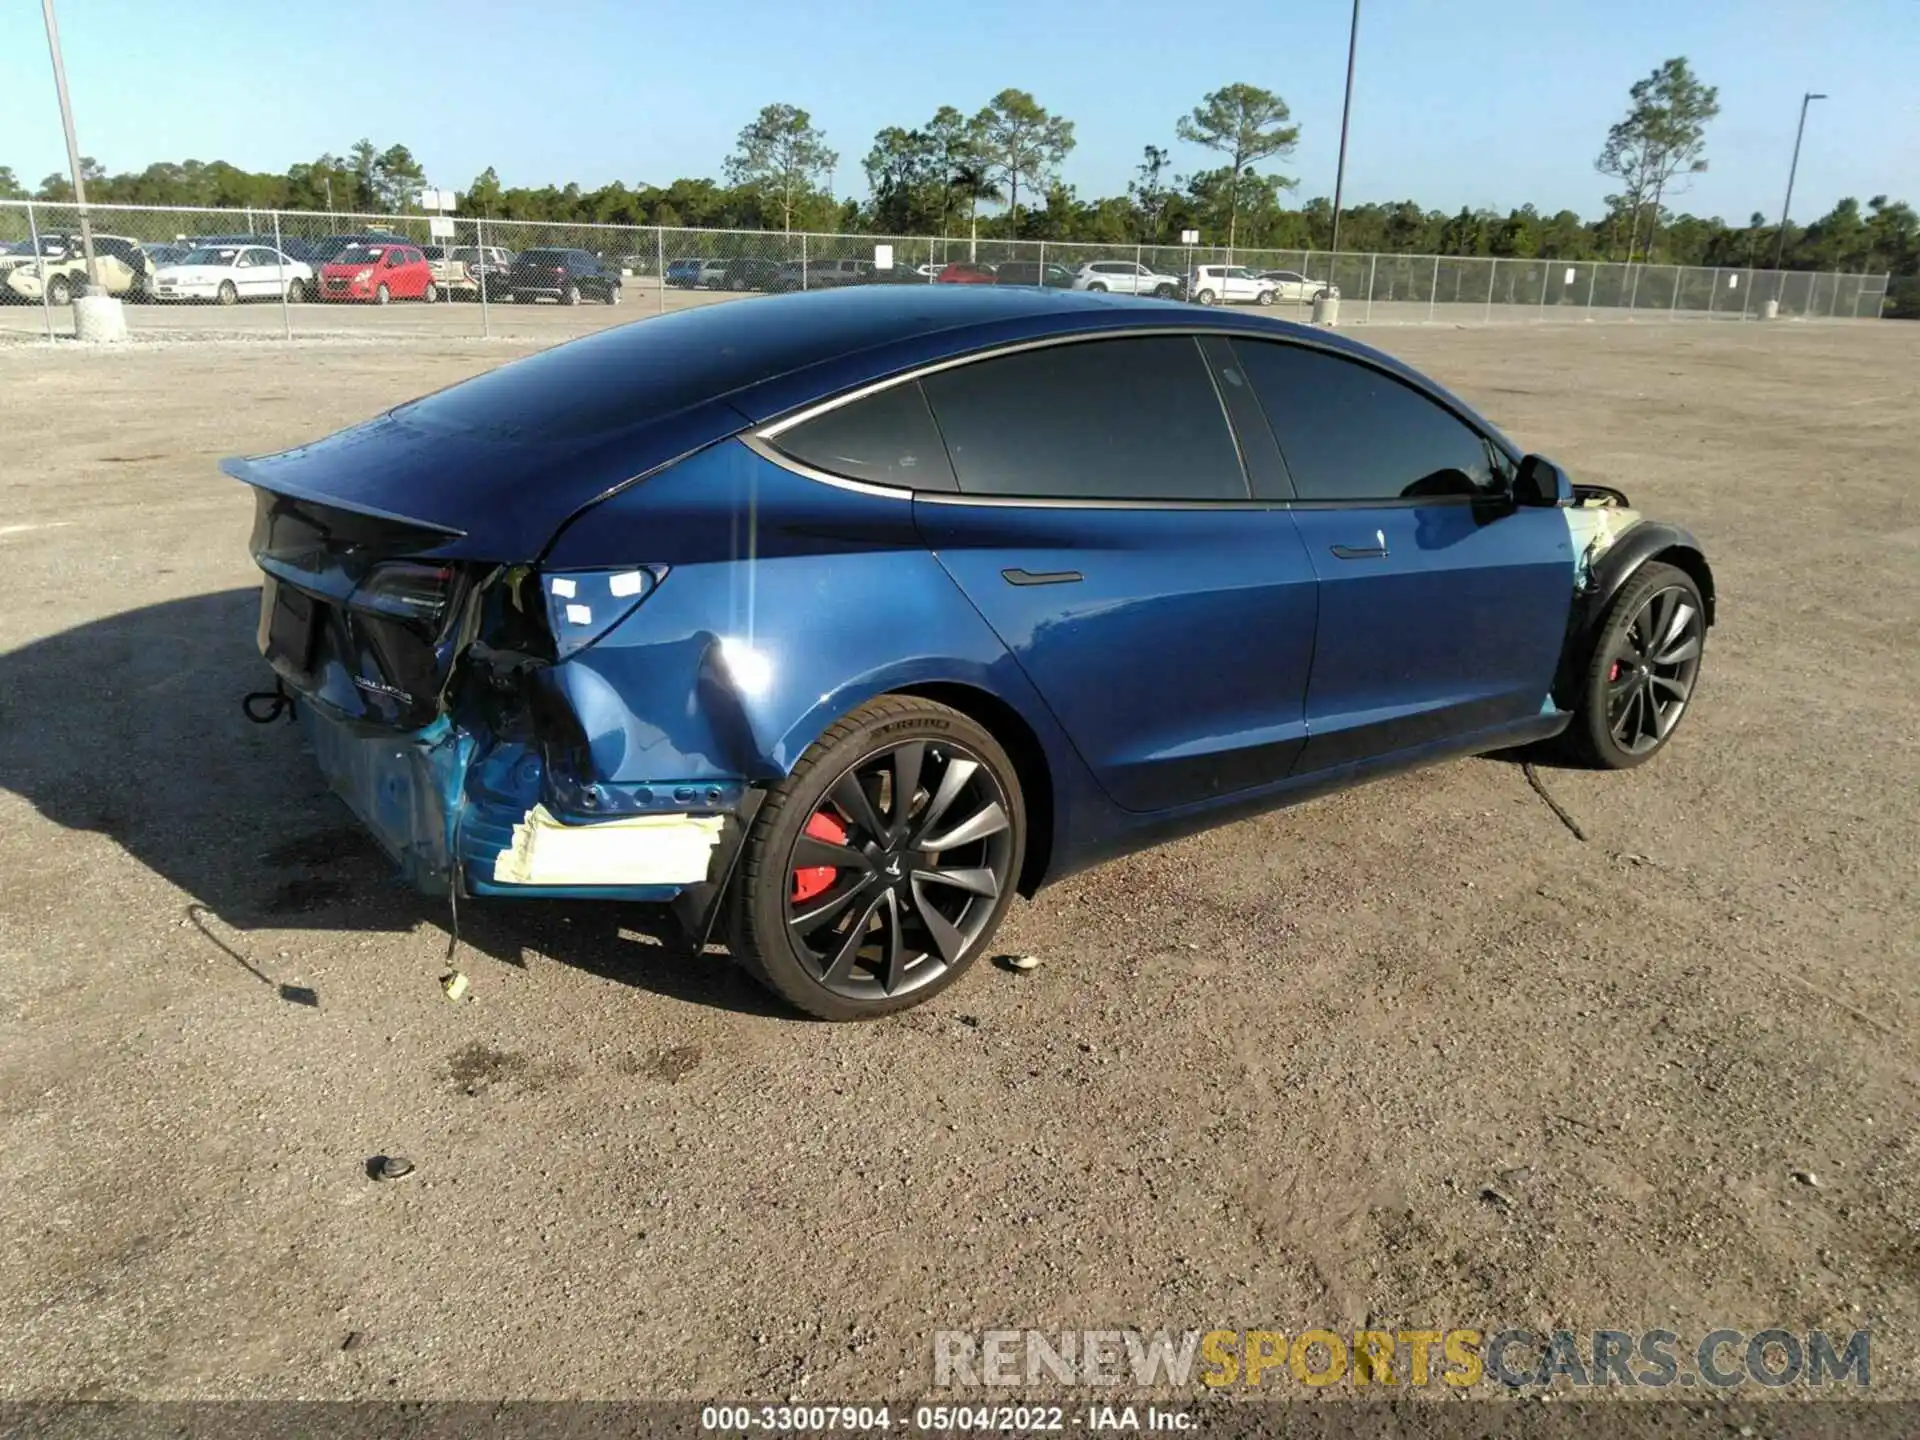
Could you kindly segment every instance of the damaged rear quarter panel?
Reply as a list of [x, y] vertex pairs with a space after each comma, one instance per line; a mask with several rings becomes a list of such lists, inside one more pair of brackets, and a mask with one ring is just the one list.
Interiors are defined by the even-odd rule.
[[1065, 752], [1017, 666], [916, 533], [909, 496], [873, 495], [821, 484], [769, 463], [735, 441], [727, 440], [591, 508], [559, 535], [541, 564], [550, 571], [670, 563], [669, 573], [632, 615], [589, 648], [551, 669], [544, 680], [578, 717], [596, 778], [613, 785], [720, 779], [764, 783], [785, 775], [809, 744], [835, 720], [874, 695], [931, 682], [964, 684], [990, 692], [1026, 715], [1055, 759]]

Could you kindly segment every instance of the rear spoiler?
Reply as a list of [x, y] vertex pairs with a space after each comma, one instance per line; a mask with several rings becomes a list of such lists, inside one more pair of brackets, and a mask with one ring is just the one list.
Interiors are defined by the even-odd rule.
[[298, 479], [268, 474], [256, 459], [245, 457], [229, 457], [218, 462], [219, 471], [257, 489], [280, 495], [444, 535], [450, 539], [465, 538], [467, 531], [438, 522], [392, 511], [359, 501], [344, 498], [321, 487], [303, 484]]

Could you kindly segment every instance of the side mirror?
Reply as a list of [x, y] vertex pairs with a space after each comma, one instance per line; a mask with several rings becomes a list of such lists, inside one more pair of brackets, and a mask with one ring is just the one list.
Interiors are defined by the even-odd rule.
[[1563, 470], [1552, 461], [1538, 454], [1529, 454], [1522, 460], [1513, 488], [1513, 499], [1517, 505], [1548, 508], [1571, 506], [1574, 498], [1571, 482]]

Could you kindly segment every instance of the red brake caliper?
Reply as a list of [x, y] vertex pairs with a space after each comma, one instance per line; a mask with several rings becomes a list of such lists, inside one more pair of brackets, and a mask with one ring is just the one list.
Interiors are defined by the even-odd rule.
[[[838, 870], [831, 865], [795, 868], [792, 900], [797, 903], [806, 901], [823, 893], [832, 886]], [[807, 822], [803, 832], [822, 841], [834, 844], [844, 844], [848, 835], [845, 827], [829, 814], [817, 811]]]

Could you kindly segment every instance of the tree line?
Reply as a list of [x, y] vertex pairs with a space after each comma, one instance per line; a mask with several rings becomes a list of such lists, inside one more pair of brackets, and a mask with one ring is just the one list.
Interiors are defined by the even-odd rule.
[[[1180, 174], [1167, 147], [1148, 143], [1124, 193], [1088, 198], [1059, 174], [1076, 143], [1074, 122], [1049, 111], [1029, 91], [1003, 89], [972, 114], [945, 104], [919, 125], [882, 128], [861, 161], [866, 197], [833, 194], [838, 154], [804, 108], [785, 103], [767, 105], [742, 130], [719, 178], [679, 178], [666, 185], [506, 186], [489, 166], [466, 186], [460, 213], [492, 218], [675, 227], [798, 230], [1131, 244], [1176, 244], [1183, 230], [1200, 230], [1204, 243], [1248, 249], [1327, 249], [1335, 219], [1326, 197], [1287, 204], [1297, 181], [1277, 168], [1295, 150], [1300, 130], [1279, 94], [1239, 82], [1207, 94], [1173, 125], [1173, 137], [1219, 159]], [[1920, 268], [1920, 219], [1911, 205], [1888, 197], [1846, 198], [1813, 222], [1780, 228], [1756, 211], [1743, 226], [1675, 208], [1692, 177], [1707, 169], [1706, 130], [1719, 112], [1718, 94], [1678, 56], [1631, 86], [1626, 114], [1606, 134], [1594, 168], [1619, 184], [1598, 217], [1536, 209], [1439, 211], [1409, 200], [1344, 207], [1339, 221], [1342, 250], [1768, 268], [1778, 253], [1783, 268], [1912, 274]], [[280, 173], [248, 172], [223, 162], [160, 162], [137, 172], [109, 174], [91, 160], [82, 161], [89, 200], [170, 206], [404, 213], [413, 210], [424, 172], [408, 147], [360, 141], [341, 156], [328, 153]], [[69, 177], [56, 173], [42, 180], [32, 197], [56, 202], [73, 198]], [[10, 169], [0, 165], [0, 199], [29, 194]], [[1907, 284], [1901, 303], [1920, 311], [1920, 296]]]

